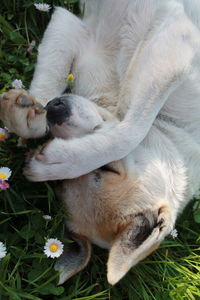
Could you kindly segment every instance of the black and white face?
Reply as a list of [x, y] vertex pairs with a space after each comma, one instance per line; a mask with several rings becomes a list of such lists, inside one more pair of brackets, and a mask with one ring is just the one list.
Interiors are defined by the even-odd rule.
[[91, 133], [102, 125], [103, 119], [99, 112], [96, 104], [90, 101], [83, 97], [72, 94], [65, 94], [61, 96], [56, 98], [55, 98], [48, 103], [45, 108], [47, 111], [47, 121], [51, 132], [53, 136], [62, 138], [79, 137], [85, 134]]

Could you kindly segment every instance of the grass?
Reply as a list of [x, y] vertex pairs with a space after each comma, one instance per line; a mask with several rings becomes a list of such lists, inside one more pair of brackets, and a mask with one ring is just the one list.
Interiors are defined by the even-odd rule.
[[[179, 235], [175, 241], [169, 236], [156, 252], [131, 270], [120, 283], [113, 287], [108, 284], [106, 278], [106, 269], [107, 251], [94, 247], [91, 261], [87, 268], [72, 278], [62, 286], [57, 286], [58, 274], [53, 268], [54, 260], [44, 257], [43, 250], [45, 239], [49, 237], [56, 237], [65, 242], [64, 231], [64, 224], [65, 212], [61, 204], [54, 194], [52, 187], [49, 183], [30, 183], [22, 176], [22, 170], [26, 149], [17, 147], [17, 138], [14, 134], [10, 136], [9, 140], [0, 144], [0, 166], [9, 166], [13, 171], [9, 190], [0, 192], [0, 240], [6, 244], [8, 253], [0, 262], [0, 300], [19, 300], [24, 299], [41, 300], [74, 300], [107, 299], [120, 300], [124, 299], [137, 300], [173, 300], [200, 299], [200, 231], [199, 227], [200, 219], [200, 203], [198, 199], [191, 202], [178, 221], [177, 228]], [[37, 47], [51, 14], [37, 11], [33, 5], [37, 1], [13, 0], [1, 0], [0, 31], [0, 93], [9, 89], [14, 78], [21, 79], [26, 87], [28, 88], [33, 73], [37, 52]], [[65, 1], [57, 0], [47, 2], [52, 5], [60, 5], [69, 9], [76, 14], [80, 13], [76, 0]], [[36, 40], [36, 45], [31, 54], [27, 52], [28, 45], [32, 40]], [[54, 218], [50, 221], [45, 221], [42, 216], [47, 213]], [[29, 141], [28, 147], [36, 147], [36, 141]], [[193, 210], [194, 202], [197, 207]]]

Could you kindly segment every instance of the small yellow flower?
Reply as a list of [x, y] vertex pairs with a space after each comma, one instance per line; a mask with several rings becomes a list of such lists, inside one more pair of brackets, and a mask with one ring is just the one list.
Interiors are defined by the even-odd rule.
[[74, 81], [74, 75], [71, 73], [70, 73], [67, 78], [67, 82], [68, 84], [72, 84]]
[[3, 181], [7, 180], [11, 175], [11, 170], [7, 167], [1, 167], [0, 170], [0, 180]]

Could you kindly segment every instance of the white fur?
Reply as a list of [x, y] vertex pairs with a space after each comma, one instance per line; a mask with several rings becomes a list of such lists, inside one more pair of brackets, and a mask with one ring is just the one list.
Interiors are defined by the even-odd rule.
[[[122, 11], [120, 1], [113, 1], [103, 1], [98, 20], [95, 14], [90, 17], [89, 26], [86, 18], [87, 27], [79, 20], [68, 12], [61, 8], [57, 8], [48, 27], [41, 45], [35, 74], [31, 86], [30, 92], [37, 97], [50, 99], [62, 93], [65, 86], [64, 82], [73, 60], [73, 71], [76, 77], [74, 91], [94, 101], [101, 99], [105, 105], [112, 111], [117, 103], [116, 90], [119, 95], [117, 114], [122, 120], [117, 126], [105, 123], [104, 127], [94, 133], [80, 138], [67, 141], [56, 139], [51, 142], [46, 149], [46, 163], [33, 159], [31, 166], [32, 173], [29, 177], [33, 180], [40, 180], [74, 178], [91, 171], [111, 161], [123, 158], [132, 152], [134, 158], [134, 151], [146, 136], [156, 117], [159, 113], [172, 119], [174, 123], [172, 127], [173, 135], [173, 140], [179, 139], [181, 130], [184, 144], [184, 148], [180, 147], [180, 143], [174, 145], [180, 156], [184, 161], [187, 172], [198, 174], [199, 144], [200, 140], [199, 129], [199, 100], [200, 90], [198, 82], [199, 76], [199, 31], [195, 24], [199, 24], [196, 13], [197, 3], [190, 2], [189, 19], [184, 10], [185, 1], [165, 1], [163, 5], [156, 1], [151, 0], [141, 1], [125, 1]], [[193, 176], [195, 180], [191, 182], [190, 190], [194, 192], [198, 189], [199, 176]], [[187, 163], [188, 159], [188, 147], [196, 150], [190, 161], [192, 171]], [[112, 15], [106, 16], [111, 5], [113, 5]], [[124, 17], [128, 13], [128, 23]], [[162, 154], [162, 144], [160, 150]]]
[[[83, 22], [62, 8], [57, 8], [47, 29], [40, 47], [36, 70], [29, 92], [45, 103], [52, 98], [62, 94], [66, 86], [65, 78], [71, 70], [75, 76], [74, 93], [92, 101], [113, 113], [113, 118], [103, 123], [100, 128], [92, 133], [67, 140], [56, 138], [47, 145], [39, 158], [36, 154], [31, 160], [25, 171], [26, 176], [32, 181], [39, 181], [74, 178], [90, 172], [110, 162], [122, 159], [129, 176], [136, 177], [140, 182], [140, 192], [134, 208], [137, 212], [142, 209], [141, 204], [146, 208], [158, 208], [163, 201], [170, 207], [171, 213], [163, 234], [158, 231], [158, 227], [143, 244], [143, 248], [147, 250], [156, 242], [160, 242], [173, 227], [178, 214], [200, 187], [200, 78], [200, 3], [194, 0], [170, 0], [166, 1], [152, 0], [123, 0], [110, 0], [104, 1], [86, 0], [86, 14]], [[141, 259], [140, 248], [132, 254], [127, 263], [127, 270]], [[124, 270], [115, 271], [108, 274], [109, 282], [114, 283], [124, 275]], [[93, 241], [104, 246], [106, 242], [94, 235]], [[110, 260], [111, 267], [115, 256], [115, 243], [110, 251], [114, 253]], [[116, 254], [120, 249], [116, 240]], [[122, 258], [126, 263], [128, 257]]]

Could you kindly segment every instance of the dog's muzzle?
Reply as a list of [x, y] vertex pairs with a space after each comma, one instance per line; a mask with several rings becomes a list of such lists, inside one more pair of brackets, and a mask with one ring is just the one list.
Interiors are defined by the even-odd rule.
[[61, 97], [55, 98], [49, 102], [48, 103], [45, 108], [47, 111], [47, 120], [50, 126], [55, 125], [55, 124], [60, 125], [66, 121], [71, 115], [71, 109], [66, 96], [65, 97]]

